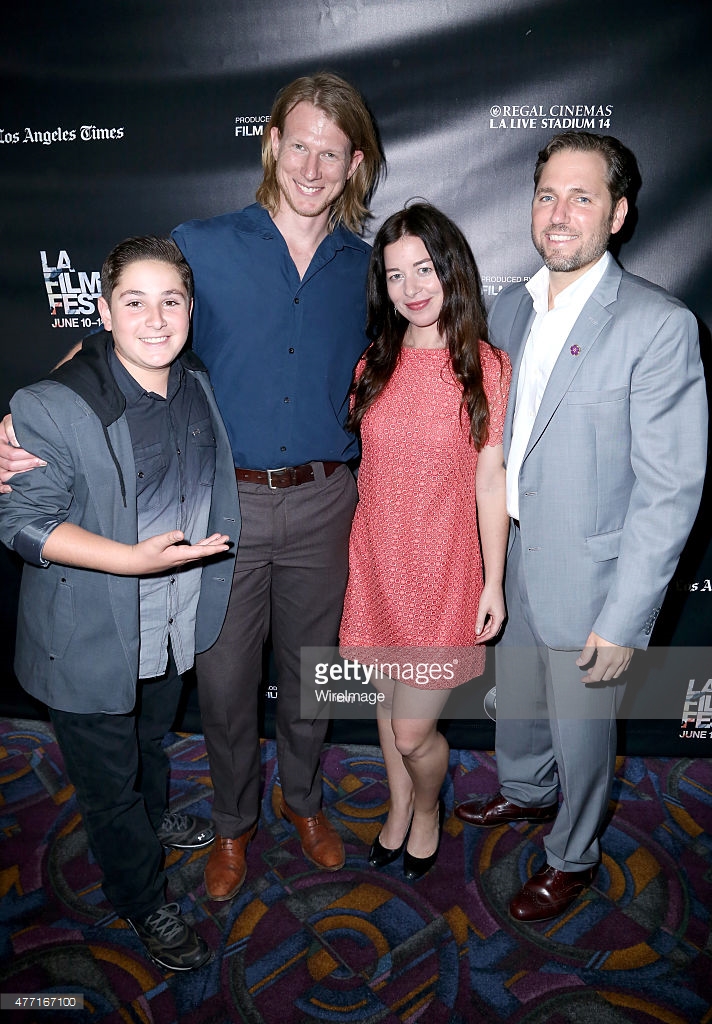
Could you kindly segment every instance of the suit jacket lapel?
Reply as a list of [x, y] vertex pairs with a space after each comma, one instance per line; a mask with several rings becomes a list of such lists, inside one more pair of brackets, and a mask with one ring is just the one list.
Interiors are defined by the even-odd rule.
[[[505, 456], [508, 453], [512, 435], [513, 420], [516, 401], [518, 379], [524, 351], [534, 317], [533, 303], [530, 294], [525, 290], [513, 321], [510, 336], [510, 342], [508, 350], [512, 366], [512, 375], [510, 387], [510, 395], [506, 412], [503, 437]], [[515, 343], [514, 339], [518, 339], [518, 346], [515, 351]]]
[[599, 284], [584, 306], [571, 331], [555, 364], [543, 395], [524, 456], [525, 459], [539, 439], [549, 421], [566, 394], [573, 380], [581, 370], [587, 357], [601, 333], [613, 315], [606, 307], [616, 299], [622, 274], [621, 269], [614, 261], [610, 266]]

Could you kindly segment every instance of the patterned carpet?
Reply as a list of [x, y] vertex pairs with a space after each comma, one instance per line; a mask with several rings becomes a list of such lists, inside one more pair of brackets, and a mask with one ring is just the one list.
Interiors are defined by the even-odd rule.
[[[84, 1011], [18, 1010], [2, 1015], [7, 1021], [81, 1021], [213, 1024], [236, 1021], [272, 1024], [327, 1022], [457, 1024], [509, 1021], [531, 1024], [712, 1023], [712, 760], [628, 758], [619, 762], [602, 864], [592, 889], [559, 920], [534, 926], [514, 924], [505, 913], [508, 900], [542, 857], [542, 827], [523, 823], [488, 831], [465, 827], [451, 815], [454, 802], [497, 788], [492, 754], [453, 750], [444, 794], [448, 815], [437, 867], [417, 884], [405, 883], [399, 863], [377, 872], [366, 864], [366, 853], [385, 812], [384, 768], [377, 747], [330, 746], [324, 756], [325, 802], [347, 845], [347, 867], [333, 875], [316, 871], [303, 859], [293, 829], [275, 815], [279, 792], [273, 741], [263, 744], [265, 790], [260, 829], [248, 852], [248, 881], [239, 896], [228, 905], [206, 901], [202, 878], [205, 854], [169, 853], [170, 893], [215, 951], [212, 961], [194, 973], [165, 975], [144, 957], [134, 933], [112, 913], [103, 896], [51, 727], [44, 722], [0, 720], [0, 994], [82, 993]], [[210, 815], [210, 780], [202, 735], [170, 735], [173, 805]]]

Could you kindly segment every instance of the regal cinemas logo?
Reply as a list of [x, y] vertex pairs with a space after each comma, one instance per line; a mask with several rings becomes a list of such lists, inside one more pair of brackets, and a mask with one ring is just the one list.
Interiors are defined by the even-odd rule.
[[551, 104], [522, 102], [520, 103], [496, 103], [491, 105], [489, 112], [489, 129], [541, 129], [561, 131], [566, 130], [606, 130], [612, 128], [613, 104], [596, 102], [586, 103], [555, 103]]

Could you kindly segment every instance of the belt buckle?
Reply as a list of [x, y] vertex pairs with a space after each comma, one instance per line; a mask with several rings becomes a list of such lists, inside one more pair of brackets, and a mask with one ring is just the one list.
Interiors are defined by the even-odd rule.
[[272, 482], [272, 474], [280, 473], [285, 471], [289, 468], [286, 466], [272, 469], [266, 469], [268, 487], [274, 490], [279, 489]]

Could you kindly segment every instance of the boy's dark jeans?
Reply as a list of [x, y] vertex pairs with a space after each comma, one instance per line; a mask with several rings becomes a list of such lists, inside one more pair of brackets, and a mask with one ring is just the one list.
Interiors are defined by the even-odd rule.
[[173, 724], [181, 691], [181, 679], [170, 656], [166, 676], [138, 682], [136, 707], [131, 714], [80, 714], [49, 709], [51, 718], [69, 778], [74, 786], [92, 852], [103, 873], [103, 891], [119, 916], [139, 918], [165, 904], [164, 850], [155, 832], [167, 807], [169, 762], [162, 746], [162, 740]]

